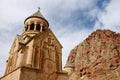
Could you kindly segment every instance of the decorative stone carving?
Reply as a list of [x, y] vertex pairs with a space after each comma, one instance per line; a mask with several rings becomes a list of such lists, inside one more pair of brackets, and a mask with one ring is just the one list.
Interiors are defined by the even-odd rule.
[[43, 43], [44, 44], [43, 47], [44, 51], [43, 49], [44, 53], [44, 58], [48, 58], [52, 60], [53, 61], [55, 61], [55, 52], [56, 54], [55, 48], [54, 39], [52, 37], [48, 37]]
[[51, 73], [55, 72], [55, 66], [53, 62], [49, 60], [45, 60], [44, 65], [44, 72], [48, 75], [53, 74]]

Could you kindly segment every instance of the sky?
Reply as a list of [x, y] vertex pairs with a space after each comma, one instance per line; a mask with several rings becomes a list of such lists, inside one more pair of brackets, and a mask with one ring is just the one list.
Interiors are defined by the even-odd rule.
[[10, 48], [17, 34], [22, 34], [24, 26], [24, 20], [29, 16], [37, 11], [39, 6], [41, 8], [40, 10], [41, 12], [48, 21], [50, 25], [49, 27], [53, 32], [57, 38], [63, 46], [62, 56], [63, 66], [64, 67], [66, 62], [67, 56], [68, 58], [69, 53], [74, 47], [80, 43], [85, 39], [94, 31], [97, 29], [109, 29], [118, 33], [120, 32], [120, 0], [0, 0], [0, 75], [1, 77], [4, 73], [6, 65], [6, 61], [8, 57]]

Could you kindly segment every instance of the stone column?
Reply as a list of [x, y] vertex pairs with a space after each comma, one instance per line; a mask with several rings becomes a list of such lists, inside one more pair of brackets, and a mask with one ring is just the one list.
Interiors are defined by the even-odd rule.
[[18, 54], [17, 63], [16, 64], [16, 68], [22, 66], [22, 63], [24, 55], [24, 54], [20, 52], [23, 50], [20, 50]]
[[42, 32], [43, 26], [42, 22], [40, 25], [40, 32]]
[[37, 22], [34, 22], [34, 31], [36, 31]]
[[33, 49], [33, 47], [31, 46], [29, 46], [27, 57], [26, 64], [32, 66], [32, 59], [33, 53], [32, 55]]
[[30, 31], [30, 21], [28, 24], [28, 31]]

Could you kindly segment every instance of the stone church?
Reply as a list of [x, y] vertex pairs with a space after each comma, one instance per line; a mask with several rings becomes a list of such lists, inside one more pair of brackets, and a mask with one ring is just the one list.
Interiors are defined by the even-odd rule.
[[6, 64], [6, 68], [4, 76], [0, 78], [0, 80], [68, 80], [68, 77], [66, 72], [62, 70], [62, 46], [53, 33], [49, 27], [49, 23], [48, 22], [43, 16], [39, 10], [32, 15], [26, 18], [24, 22], [24, 30], [22, 34], [16, 36], [9, 53], [9, 56]]
[[48, 22], [43, 16], [39, 10], [37, 12], [25, 19], [24, 24], [24, 30], [22, 34], [16, 36], [10, 51], [6, 66], [6, 68], [4, 76], [0, 78], [0, 80], [120, 80], [120, 33], [116, 33], [110, 30], [97, 30], [94, 32], [89, 36], [83, 42], [79, 44], [73, 49], [71, 51], [68, 57], [64, 70], [62, 70], [62, 46], [53, 33], [49, 27], [49, 23]]

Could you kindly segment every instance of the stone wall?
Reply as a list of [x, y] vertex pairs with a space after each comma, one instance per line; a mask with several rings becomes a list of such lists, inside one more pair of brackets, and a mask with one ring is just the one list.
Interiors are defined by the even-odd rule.
[[20, 80], [20, 76], [21, 70], [19, 69], [17, 69], [8, 74], [0, 78], [0, 80]]

